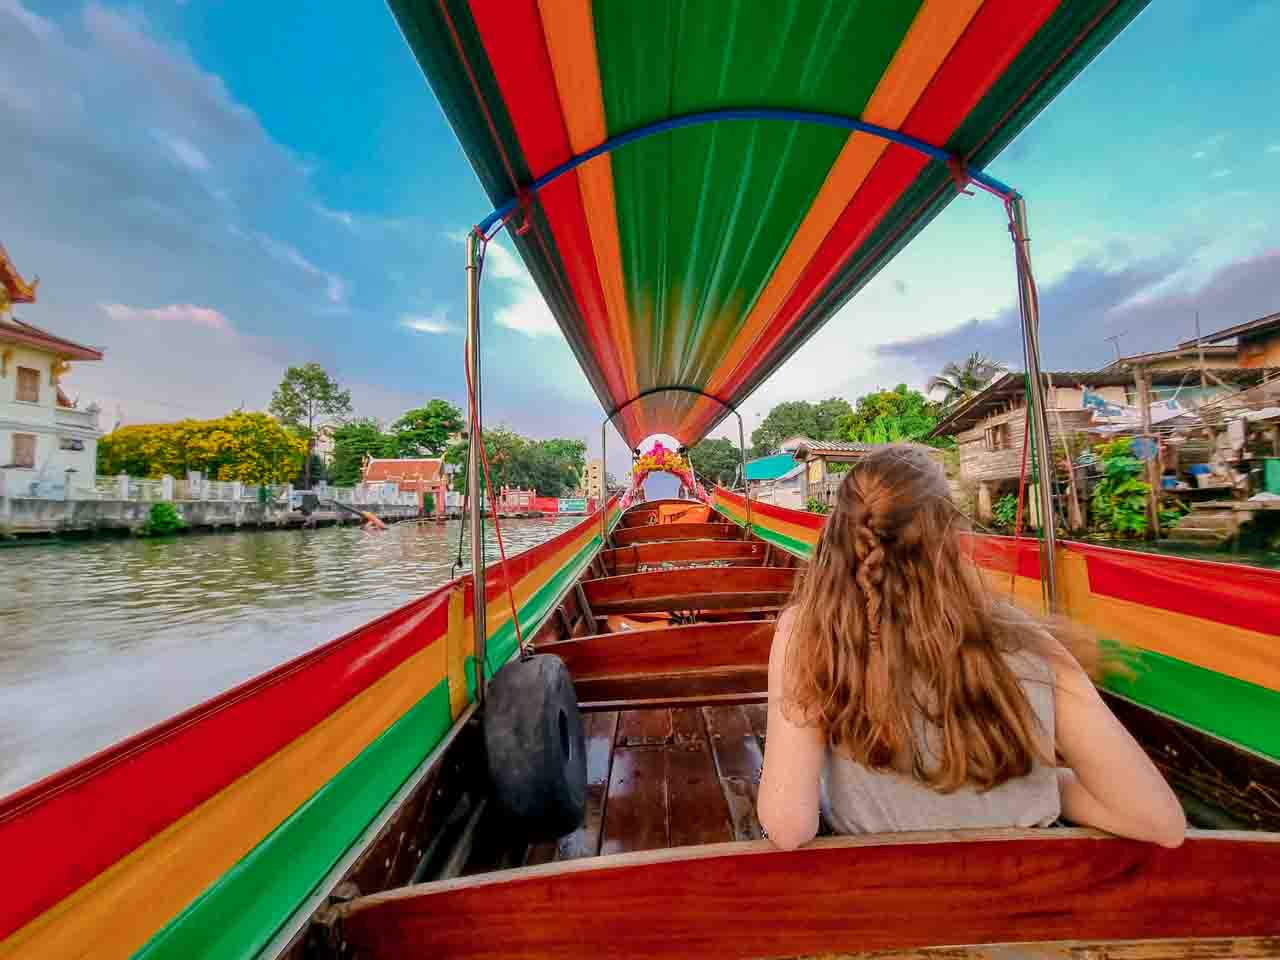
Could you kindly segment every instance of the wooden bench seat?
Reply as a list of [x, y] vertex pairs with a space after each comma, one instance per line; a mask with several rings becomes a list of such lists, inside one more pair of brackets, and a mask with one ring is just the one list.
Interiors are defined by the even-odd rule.
[[700, 610], [775, 611], [784, 606], [791, 594], [796, 570], [787, 568], [749, 567], [695, 568], [641, 572], [584, 581], [582, 587], [593, 614], [598, 618], [610, 614]]

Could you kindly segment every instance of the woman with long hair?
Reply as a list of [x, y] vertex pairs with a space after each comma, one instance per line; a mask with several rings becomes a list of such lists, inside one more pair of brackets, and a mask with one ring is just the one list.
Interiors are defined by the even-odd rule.
[[1087, 672], [1098, 668], [1097, 644], [1063, 622], [1033, 618], [989, 591], [960, 541], [967, 525], [953, 504], [944, 472], [926, 448], [893, 444], [864, 457], [847, 475], [790, 605], [779, 618], [770, 656], [767, 742], [757, 814], [771, 841], [790, 849], [815, 837], [821, 812], [836, 833], [890, 832], [968, 827], [1049, 826], [1059, 818], [1170, 847], [1182, 843], [1186, 824], [1179, 802], [1154, 765], [1101, 699]]

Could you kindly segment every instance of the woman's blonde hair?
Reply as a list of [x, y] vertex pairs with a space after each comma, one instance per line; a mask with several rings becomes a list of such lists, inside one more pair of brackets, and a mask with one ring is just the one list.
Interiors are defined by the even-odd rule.
[[[967, 524], [952, 502], [944, 472], [926, 447], [894, 445], [876, 450], [858, 462], [842, 482], [811, 559], [794, 592], [784, 708], [823, 728], [830, 745], [869, 768], [905, 772], [941, 793], [966, 785], [985, 790], [1029, 773], [1037, 760], [1051, 762], [1040, 745], [1049, 742], [1004, 654], [1032, 645], [1037, 631], [1067, 634], [1066, 625], [1037, 621], [990, 593], [961, 543]], [[918, 716], [935, 728], [939, 735], [928, 752], [916, 735]], [[1090, 643], [1078, 636], [1068, 636], [1073, 651], [1089, 660]]]

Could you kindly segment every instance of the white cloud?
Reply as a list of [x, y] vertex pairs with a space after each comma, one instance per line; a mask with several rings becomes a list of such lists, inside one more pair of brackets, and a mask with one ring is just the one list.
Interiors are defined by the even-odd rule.
[[400, 318], [401, 325], [408, 329], [423, 333], [437, 335], [457, 332], [457, 328], [448, 322], [446, 313], [442, 310], [437, 310], [425, 315], [417, 314], [403, 314]]
[[1271, 154], [1280, 154], [1280, 143], [1274, 143], [1269, 145], [1265, 148], [1265, 152]]
[[342, 304], [345, 294], [346, 284], [340, 276], [323, 270], [310, 261], [295, 247], [290, 244], [277, 240], [263, 233], [255, 233], [256, 238], [269, 253], [278, 260], [293, 266], [305, 273], [324, 282], [326, 298], [333, 304]]
[[1216, 170], [1215, 170], [1210, 174], [1210, 178], [1215, 179], [1220, 179], [1231, 175], [1232, 170], [1228, 168], [1221, 168]]
[[207, 172], [210, 168], [210, 163], [205, 153], [189, 141], [177, 135], [158, 130], [153, 132], [154, 136], [169, 149], [174, 158], [182, 165], [196, 172]]
[[332, 209], [316, 203], [312, 208], [321, 216], [339, 223], [351, 230], [355, 228], [355, 217], [351, 212], [340, 210]]
[[[560, 328], [522, 261], [502, 243], [492, 240], [485, 249], [485, 275], [490, 279], [501, 282], [504, 298], [508, 302], [494, 311], [495, 323], [533, 338], [561, 336]], [[444, 235], [455, 243], [464, 243], [468, 233], [464, 231], [450, 231]]]
[[1207, 152], [1204, 150], [1198, 150], [1192, 154], [1192, 158], [1197, 160], [1205, 158], [1207, 156]]
[[189, 325], [223, 331], [231, 331], [231, 325], [226, 316], [214, 308], [198, 306], [191, 304], [173, 304], [161, 307], [147, 308], [135, 307], [117, 303], [104, 303], [99, 306], [113, 320], [119, 323], [142, 321]]

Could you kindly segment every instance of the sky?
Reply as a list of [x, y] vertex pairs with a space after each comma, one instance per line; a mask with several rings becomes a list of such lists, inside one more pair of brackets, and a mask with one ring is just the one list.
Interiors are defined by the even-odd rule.
[[[64, 385], [70, 396], [102, 405], [104, 425], [219, 416], [236, 407], [264, 409], [286, 365], [317, 361], [351, 389], [356, 413], [388, 420], [434, 396], [463, 404], [463, 233], [489, 205], [386, 7], [379, 2], [253, 3], [242, 0], [0, 0], [0, 238], [22, 273], [41, 277], [40, 300], [17, 315], [59, 334], [106, 349], [104, 362], [76, 364]], [[1114, 356], [1113, 335], [1125, 353], [1168, 347], [1193, 335], [1196, 311], [1206, 332], [1280, 310], [1280, 122], [1272, 52], [1280, 39], [1280, 0], [1156, 0], [988, 169], [1027, 196], [1033, 259], [1041, 291], [1043, 363], [1047, 370], [1096, 369]], [[957, 200], [743, 405], [748, 433], [777, 401], [858, 395], [903, 381], [919, 388], [945, 363], [979, 349], [1017, 368], [1021, 355], [1011, 251], [999, 202], [981, 193]], [[536, 437], [570, 436], [599, 450], [601, 409], [523, 266], [500, 241], [489, 250], [483, 295], [484, 419]], [[626, 471], [625, 447], [612, 433], [610, 471]]]

